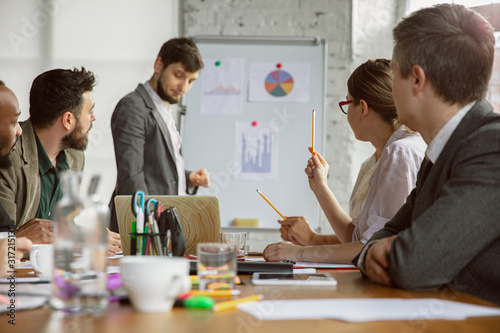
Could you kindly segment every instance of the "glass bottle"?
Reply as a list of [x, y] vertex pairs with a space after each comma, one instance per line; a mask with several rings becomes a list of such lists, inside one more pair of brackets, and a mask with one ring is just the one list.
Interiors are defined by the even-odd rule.
[[52, 283], [52, 295], [50, 301], [52, 308], [60, 310], [63, 315], [80, 314], [88, 314], [99, 315], [104, 313], [108, 303], [107, 278], [106, 271], [107, 237], [106, 224], [99, 206], [95, 204], [79, 191], [82, 177], [82, 172], [66, 171], [61, 174], [61, 185], [63, 196], [56, 205], [52, 217], [54, 224], [54, 275]]

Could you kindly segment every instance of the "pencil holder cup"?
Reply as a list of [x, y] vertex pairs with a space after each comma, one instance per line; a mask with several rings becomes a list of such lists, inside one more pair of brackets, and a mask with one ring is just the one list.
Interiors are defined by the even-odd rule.
[[152, 233], [130, 233], [130, 254], [133, 255], [162, 256], [171, 256], [171, 251], [170, 232], [166, 232]]

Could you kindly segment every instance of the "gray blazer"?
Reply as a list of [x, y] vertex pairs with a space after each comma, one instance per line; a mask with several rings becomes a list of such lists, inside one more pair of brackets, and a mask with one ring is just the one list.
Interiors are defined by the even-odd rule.
[[[455, 130], [433, 167], [426, 159], [422, 164], [417, 180], [416, 188], [408, 196], [407, 201], [393, 218], [366, 243], [365, 247], [375, 240], [397, 234], [390, 251], [390, 274], [396, 286], [408, 289], [436, 289], [444, 285], [500, 304], [500, 115], [493, 113], [493, 107], [483, 99], [474, 105]], [[358, 256], [353, 262], [357, 264]]]
[[[148, 195], [178, 195], [178, 178], [173, 147], [167, 126], [143, 84], [139, 84], [135, 91], [131, 92], [120, 100], [112, 114], [111, 123], [117, 169], [117, 184], [110, 203], [112, 217], [110, 229], [117, 232], [118, 229], [114, 215], [114, 195], [129, 195], [138, 190], [142, 190]], [[186, 171], [187, 194], [196, 194], [197, 188], [189, 182], [190, 171]]]

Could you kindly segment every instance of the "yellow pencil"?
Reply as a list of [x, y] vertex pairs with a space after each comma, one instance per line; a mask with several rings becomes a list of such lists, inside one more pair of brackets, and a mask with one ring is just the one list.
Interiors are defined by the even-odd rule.
[[262, 196], [275, 211], [285, 220], [286, 220], [286, 217], [280, 213], [276, 207], [262, 194], [262, 192], [257, 189], [256, 191]]
[[196, 296], [198, 295], [214, 297], [228, 297], [237, 296], [241, 295], [241, 290], [238, 290], [235, 289], [231, 290], [191, 290], [188, 292]]
[[263, 295], [254, 295], [252, 296], [246, 297], [228, 301], [216, 303], [213, 307], [213, 312], [217, 312], [235, 309], [238, 305], [246, 302], [257, 301], [263, 299]]
[[312, 113], [312, 153], [316, 152], [315, 151], [315, 111], [313, 108]]

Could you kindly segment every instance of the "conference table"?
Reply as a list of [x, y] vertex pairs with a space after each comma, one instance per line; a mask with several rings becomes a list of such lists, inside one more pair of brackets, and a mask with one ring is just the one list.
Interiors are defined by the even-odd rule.
[[[6, 314], [0, 314], [0, 332], [55, 333], [59, 332], [70, 333], [85, 333], [89, 332], [108, 333], [200, 332], [205, 333], [218, 332], [236, 333], [279, 332], [395, 332], [407, 333], [414, 332], [500, 332], [500, 317], [477, 317], [464, 320], [430, 320], [382, 321], [355, 323], [329, 319], [313, 320], [292, 320], [262, 321], [238, 309], [221, 312], [212, 312], [211, 310], [187, 309], [175, 306], [171, 312], [163, 313], [142, 313], [134, 311], [130, 304], [122, 304], [115, 302], [109, 304], [106, 314], [101, 317], [82, 316], [67, 318], [61, 318], [47, 306], [30, 310], [21, 310], [16, 313], [16, 326], [9, 325]], [[436, 291], [410, 291], [386, 287], [375, 284], [364, 278], [358, 269], [317, 270], [330, 273], [338, 282], [337, 287], [311, 286], [304, 287], [292, 286], [252, 286], [250, 275], [239, 276], [243, 284], [236, 287], [242, 291], [242, 297], [258, 294], [263, 294], [265, 300], [344, 298], [431, 298], [491, 306], [495, 305], [467, 294], [446, 288]]]

